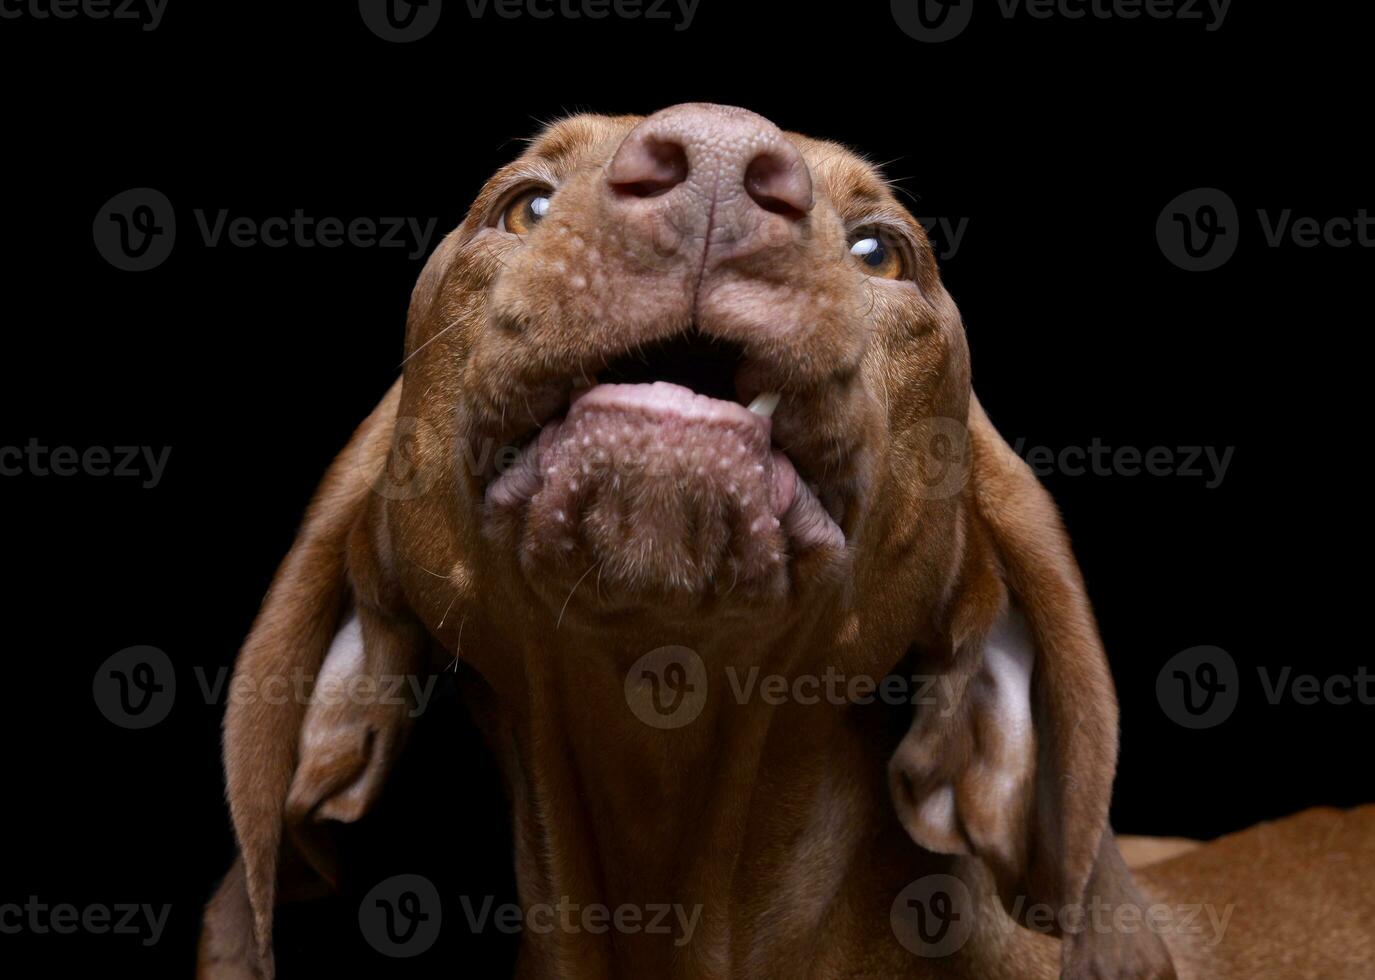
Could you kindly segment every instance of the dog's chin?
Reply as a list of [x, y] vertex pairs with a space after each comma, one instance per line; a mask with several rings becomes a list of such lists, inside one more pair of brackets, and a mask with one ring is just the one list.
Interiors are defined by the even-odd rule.
[[813, 580], [835, 579], [847, 555], [845, 534], [788, 458], [772, 444], [768, 412], [701, 394], [674, 383], [653, 382], [636, 384], [600, 384], [574, 393], [565, 415], [544, 425], [516, 462], [487, 485], [484, 520], [489, 538], [514, 552], [525, 580], [564, 614], [570, 604], [583, 612], [672, 611], [700, 614], [740, 607], [783, 606]]

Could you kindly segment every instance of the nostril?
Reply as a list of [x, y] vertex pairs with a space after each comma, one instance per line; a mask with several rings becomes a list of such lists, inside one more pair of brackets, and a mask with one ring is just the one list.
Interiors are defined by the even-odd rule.
[[784, 152], [770, 150], [757, 155], [746, 168], [744, 182], [748, 194], [762, 209], [794, 219], [801, 219], [812, 207], [812, 184], [806, 164], [796, 151]]
[[608, 175], [610, 183], [617, 192], [636, 197], [651, 197], [666, 193], [687, 179], [689, 167], [685, 150], [680, 143], [651, 137], [627, 141], [622, 145], [611, 162]]

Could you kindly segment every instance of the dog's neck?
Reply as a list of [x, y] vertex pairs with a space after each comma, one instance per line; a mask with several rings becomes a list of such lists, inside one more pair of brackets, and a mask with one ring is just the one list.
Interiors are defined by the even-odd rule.
[[[513, 655], [523, 668], [523, 703], [503, 703], [503, 721], [513, 736], [504, 764], [515, 811], [517, 875], [529, 922], [522, 951], [528, 976], [673, 975], [678, 968], [697, 975], [776, 975], [787, 961], [802, 975], [818, 975], [822, 938], [850, 928], [880, 932], [874, 942], [914, 966], [886, 928], [892, 900], [908, 882], [949, 863], [914, 846], [895, 819], [883, 765], [911, 715], [876, 697], [856, 706], [842, 643], [798, 627], [763, 643], [756, 637], [674, 649], [654, 643], [595, 643], [557, 633]], [[555, 927], [536, 931], [536, 915]]]

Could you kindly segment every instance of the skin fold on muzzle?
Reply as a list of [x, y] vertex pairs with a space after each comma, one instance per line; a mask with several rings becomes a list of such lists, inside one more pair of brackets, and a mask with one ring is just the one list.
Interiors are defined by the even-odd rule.
[[[548, 127], [484, 185], [466, 218], [427, 261], [410, 301], [403, 375], [328, 471], [236, 663], [235, 684], [303, 674], [319, 679], [305, 703], [234, 699], [224, 719], [227, 790], [240, 856], [208, 909], [199, 958], [201, 977], [272, 977], [274, 908], [340, 880], [330, 827], [359, 819], [375, 802], [414, 722], [414, 701], [336, 697], [353, 680], [381, 691], [463, 661], [510, 799], [521, 905], [679, 909], [677, 935], [641, 929], [527, 931], [516, 972], [522, 977], [1257, 977], [1252, 943], [1220, 942], [1205, 949], [1189, 935], [1083, 927], [1076, 913], [1087, 906], [1140, 911], [1153, 901], [1226, 901], [1227, 869], [1178, 850], [1136, 883], [1107, 823], [1117, 751], [1117, 702], [1092, 611], [1055, 507], [973, 398], [965, 333], [923, 231], [875, 168], [842, 146], [787, 132], [744, 108], [687, 103], [644, 117], [573, 116]], [[1284, 913], [1326, 939], [1305, 955], [1328, 976], [1351, 976], [1347, 927], [1306, 907]], [[936, 882], [946, 920], [938, 950], [916, 908]], [[1231, 922], [1240, 936], [1265, 935], [1273, 910], [1248, 905]], [[1331, 834], [1359, 835], [1370, 815], [1347, 817]]]

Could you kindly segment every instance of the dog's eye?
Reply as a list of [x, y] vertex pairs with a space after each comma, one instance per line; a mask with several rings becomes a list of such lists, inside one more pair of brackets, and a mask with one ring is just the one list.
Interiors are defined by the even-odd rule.
[[859, 229], [850, 235], [849, 252], [862, 266], [866, 274], [880, 278], [893, 279], [903, 278], [907, 274], [902, 246], [893, 236], [873, 227]]
[[517, 235], [525, 235], [548, 214], [552, 192], [544, 188], [533, 188], [522, 193], [513, 199], [506, 207], [502, 214], [500, 227], [504, 230]]

